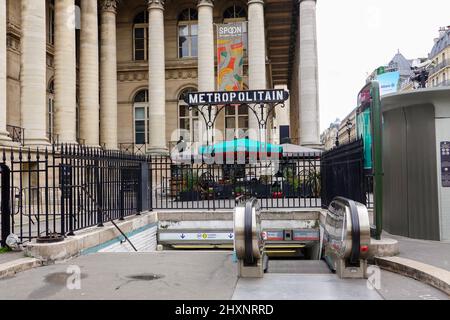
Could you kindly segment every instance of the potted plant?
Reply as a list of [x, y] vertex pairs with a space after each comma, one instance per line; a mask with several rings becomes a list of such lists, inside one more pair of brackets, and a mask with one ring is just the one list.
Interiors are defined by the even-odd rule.
[[243, 188], [239, 186], [237, 187], [235, 187], [234, 192], [234, 194], [236, 198], [242, 196], [244, 193]]
[[200, 199], [200, 194], [198, 190], [198, 177], [191, 172], [187, 172], [183, 177], [184, 182], [184, 186], [178, 197], [180, 201], [196, 201]]

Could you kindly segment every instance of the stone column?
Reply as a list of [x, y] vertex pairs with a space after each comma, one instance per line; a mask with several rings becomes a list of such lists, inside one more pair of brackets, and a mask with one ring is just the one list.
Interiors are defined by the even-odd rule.
[[166, 137], [165, 94], [165, 53], [164, 22], [164, 0], [148, 0], [149, 26], [149, 34], [148, 39], [149, 47], [148, 51], [149, 69], [149, 153], [165, 153], [168, 151]]
[[107, 149], [118, 149], [117, 119], [117, 55], [116, 32], [116, 24], [117, 4], [117, 0], [101, 0], [101, 32], [100, 63], [100, 134], [101, 142]]
[[318, 69], [317, 46], [316, 21], [316, 0], [300, 0], [300, 12], [299, 35], [300, 48], [299, 59], [299, 137], [300, 145], [312, 146], [316, 146], [320, 145], [320, 129], [319, 110], [318, 87]]
[[55, 56], [54, 60], [55, 68], [54, 82], [55, 92], [55, 132], [60, 143], [66, 143], [73, 144], [77, 143], [76, 130], [76, 51], [75, 28], [75, 7], [74, 0], [59, 0], [55, 2]]
[[21, 110], [22, 126], [24, 130], [25, 145], [39, 145], [48, 144], [48, 140], [46, 136], [46, 116], [47, 112], [46, 103], [46, 32], [46, 0], [22, 0], [22, 32], [21, 45], [22, 49], [21, 60]]
[[[214, 53], [214, 40], [213, 17], [214, 0], [199, 0], [198, 3], [198, 91], [205, 92], [210, 92], [215, 91], [215, 76]], [[203, 138], [206, 138], [205, 133], [207, 128], [203, 120], [201, 120], [200, 125]], [[212, 142], [212, 136], [213, 132], [209, 132], [208, 140]], [[215, 111], [214, 109], [213, 112], [212, 119], [214, 117]]]
[[80, 55], [80, 138], [85, 141], [86, 145], [91, 146], [99, 146], [99, 76], [98, 21], [98, 4], [97, 0], [81, 0], [81, 27], [80, 42], [81, 46]]
[[6, 36], [6, 23], [7, 19], [6, 14], [6, 0], [0, 0], [0, 145], [10, 141], [6, 128], [7, 122], [7, 81], [6, 83], [7, 75], [7, 59]]
[[[248, 47], [249, 79], [249, 90], [262, 90], [267, 88], [266, 67], [266, 51], [265, 32], [264, 9], [264, 0], [248, 0]], [[256, 116], [249, 110], [249, 120], [250, 138], [257, 140], [266, 141], [266, 132], [260, 132]]]

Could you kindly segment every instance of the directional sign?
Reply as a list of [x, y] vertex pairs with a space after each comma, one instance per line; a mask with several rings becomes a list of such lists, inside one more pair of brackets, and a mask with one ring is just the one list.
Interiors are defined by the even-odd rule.
[[234, 239], [234, 234], [231, 232], [197, 232], [187, 233], [165, 232], [159, 232], [159, 240], [162, 241], [202, 241], [200, 242], [207, 241], [229, 241]]
[[187, 104], [192, 106], [199, 105], [215, 105], [238, 104], [256, 104], [281, 103], [287, 101], [289, 98], [289, 94], [286, 90], [262, 90], [240, 91], [210, 92], [191, 92], [184, 95], [184, 100]]

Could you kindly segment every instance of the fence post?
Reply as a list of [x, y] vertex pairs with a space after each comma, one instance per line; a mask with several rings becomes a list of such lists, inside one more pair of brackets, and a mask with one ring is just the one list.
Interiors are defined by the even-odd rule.
[[8, 166], [4, 164], [0, 164], [1, 186], [1, 245], [2, 247], [6, 246], [6, 240], [9, 235], [11, 231], [11, 227], [10, 218], [11, 214], [10, 199], [10, 170]]
[[149, 211], [149, 199], [148, 195], [149, 177], [149, 167], [148, 162], [144, 161], [140, 163], [139, 174], [138, 181], [139, 179], [138, 190], [138, 196], [137, 194], [138, 201], [138, 205], [137, 207], [139, 215], [142, 212]]
[[147, 161], [149, 168], [149, 180], [148, 178], [149, 184], [149, 188], [147, 192], [147, 193], [149, 197], [149, 211], [153, 211], [153, 169], [152, 159], [150, 156], [149, 161], [148, 163]]
[[103, 205], [103, 191], [102, 186], [103, 176], [101, 176], [100, 169], [100, 162], [101, 161], [97, 160], [95, 162], [96, 166], [95, 171], [96, 188], [97, 198], [97, 226], [99, 227], [103, 227], [103, 211], [102, 213]]

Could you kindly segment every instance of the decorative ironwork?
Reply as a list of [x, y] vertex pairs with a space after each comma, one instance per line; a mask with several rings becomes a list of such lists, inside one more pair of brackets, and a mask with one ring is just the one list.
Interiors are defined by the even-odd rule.
[[13, 142], [18, 142], [16, 143], [24, 144], [24, 128], [23, 128], [16, 126], [7, 125], [7, 130], [9, 134], [9, 136]]
[[230, 108], [238, 105], [247, 107], [254, 115], [258, 122], [258, 128], [261, 136], [262, 131], [267, 129], [267, 124], [270, 116], [277, 107], [285, 108], [285, 103], [289, 98], [289, 93], [284, 90], [254, 90], [252, 91], [209, 92], [189, 92], [184, 95], [183, 99], [188, 105], [189, 111], [197, 110], [206, 125], [207, 133], [207, 145], [210, 145], [209, 138], [215, 123], [220, 113], [226, 108]]

